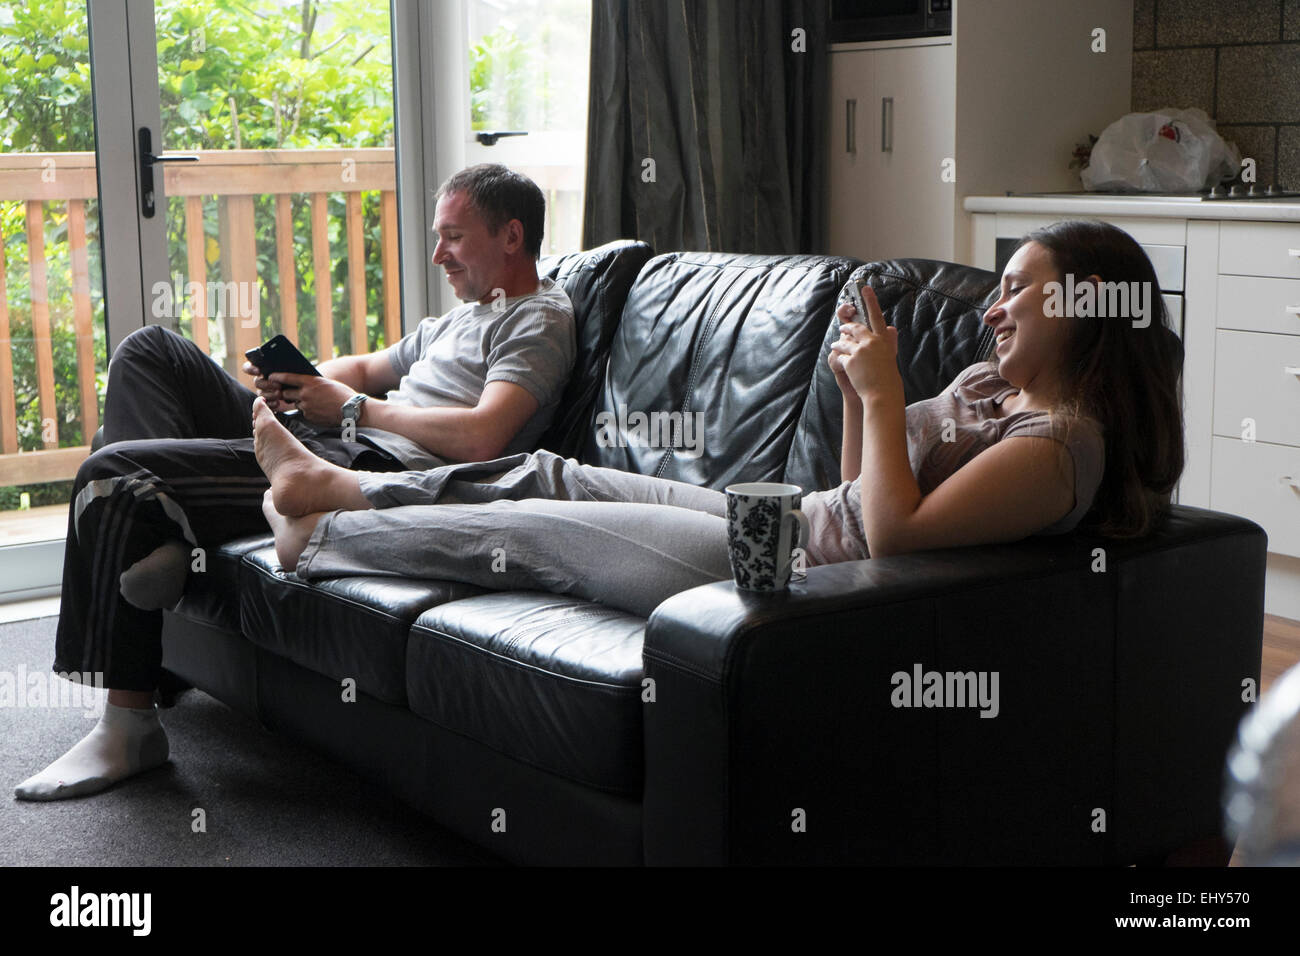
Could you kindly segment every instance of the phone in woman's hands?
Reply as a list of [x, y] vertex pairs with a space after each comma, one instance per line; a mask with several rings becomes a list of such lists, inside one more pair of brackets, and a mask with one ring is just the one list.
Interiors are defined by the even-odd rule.
[[850, 298], [858, 313], [858, 317], [854, 320], [867, 326], [868, 330], [872, 328], [862, 289], [869, 287], [867, 277], [863, 276], [849, 282]]

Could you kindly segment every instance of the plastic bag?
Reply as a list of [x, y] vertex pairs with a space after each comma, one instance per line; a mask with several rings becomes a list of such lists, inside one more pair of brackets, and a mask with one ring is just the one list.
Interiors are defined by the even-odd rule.
[[1089, 191], [1112, 190], [1150, 192], [1195, 191], [1208, 188], [1235, 177], [1240, 169], [1240, 153], [1235, 144], [1226, 142], [1215, 130], [1214, 123], [1202, 109], [1163, 109], [1155, 112], [1127, 114], [1106, 128], [1092, 149], [1089, 164], [1081, 173], [1082, 186]]

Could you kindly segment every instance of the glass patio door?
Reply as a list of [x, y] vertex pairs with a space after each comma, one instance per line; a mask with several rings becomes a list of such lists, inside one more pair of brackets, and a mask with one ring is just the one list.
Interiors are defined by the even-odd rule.
[[0, 217], [0, 603], [57, 589], [70, 485], [100, 422], [109, 354], [126, 335], [145, 324], [163, 324], [189, 337], [235, 374], [245, 350], [282, 331], [315, 360], [381, 348], [401, 337], [390, 5], [384, 0], [0, 0]]
[[529, 176], [540, 186], [548, 202], [542, 254], [564, 254], [581, 250], [582, 210], [584, 192], [591, 9], [590, 0], [466, 0], [466, 19], [468, 28], [469, 120], [465, 153], [467, 163], [498, 162]]
[[57, 582], [70, 482], [100, 422], [107, 356], [95, 121], [92, 105], [89, 32], [85, 4], [55, 0], [34, 5], [23, 0], [0, 0], [0, 90], [5, 106], [0, 111], [0, 601], [46, 593]]
[[153, 0], [161, 133], [159, 153], [179, 160], [158, 165], [155, 176], [166, 198], [156, 212], [165, 219], [166, 272], [150, 284], [149, 323], [163, 323], [186, 335], [236, 375], [246, 350], [281, 332], [313, 360], [370, 352], [401, 337], [391, 24], [388, 0]]

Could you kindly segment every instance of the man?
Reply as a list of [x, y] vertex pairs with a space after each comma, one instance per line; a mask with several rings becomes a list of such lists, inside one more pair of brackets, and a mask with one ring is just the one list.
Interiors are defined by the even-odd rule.
[[286, 421], [311, 452], [339, 466], [368, 472], [424, 469], [455, 461], [477, 461], [531, 449], [552, 418], [577, 353], [572, 305], [561, 287], [537, 276], [545, 212], [545, 200], [535, 183], [499, 165], [483, 164], [453, 175], [439, 188], [434, 227], [439, 239], [433, 257], [464, 304], [439, 318], [424, 318], [416, 330], [380, 353], [331, 359], [318, 365], [321, 377], [262, 372], [248, 364], [257, 393], [236, 382], [190, 342], [158, 326], [138, 330], [120, 345], [110, 366], [104, 421], [105, 446], [82, 463], [70, 508], [54, 671], [100, 675], [109, 692], [105, 713], [93, 731], [59, 760], [15, 788], [21, 799], [50, 800], [91, 793], [166, 761], [170, 749], [152, 701], [161, 669], [162, 611], [180, 600], [195, 550], [269, 529], [260, 507], [268, 482], [254, 456], [251, 407], [258, 392], [274, 411], [297, 411]]

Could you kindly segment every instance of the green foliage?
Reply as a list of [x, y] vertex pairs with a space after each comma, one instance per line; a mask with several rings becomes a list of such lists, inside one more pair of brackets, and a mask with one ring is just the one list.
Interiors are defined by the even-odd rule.
[[527, 98], [531, 88], [530, 61], [527, 48], [509, 27], [502, 26], [485, 36], [469, 50], [472, 130], [526, 128], [528, 103]]
[[393, 145], [391, 68], [388, 3], [381, 0], [287, 3], [274, 0], [168, 0], [158, 3], [157, 43], [164, 127], [168, 149], [243, 149], [389, 146]]

